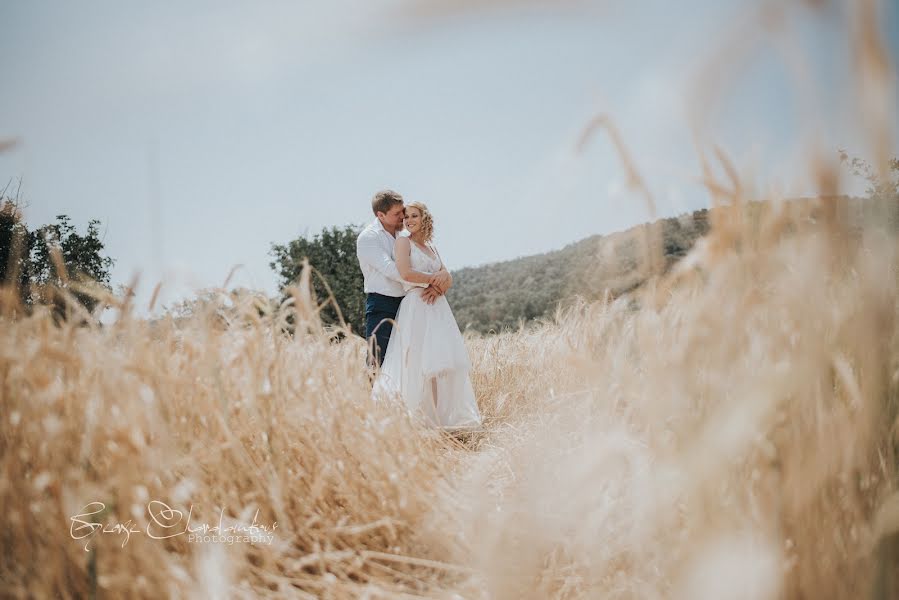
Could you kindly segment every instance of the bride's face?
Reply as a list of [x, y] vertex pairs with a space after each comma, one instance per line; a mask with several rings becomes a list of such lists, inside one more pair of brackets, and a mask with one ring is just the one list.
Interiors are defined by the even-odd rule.
[[421, 227], [421, 213], [419, 209], [414, 207], [407, 207], [405, 210], [405, 215], [404, 224], [407, 231], [411, 234], [416, 233]]

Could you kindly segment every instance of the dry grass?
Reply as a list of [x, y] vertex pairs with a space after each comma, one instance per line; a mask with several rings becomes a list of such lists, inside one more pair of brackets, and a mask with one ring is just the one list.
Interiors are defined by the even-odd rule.
[[[497, 537], [477, 549], [497, 597], [754, 597], [863, 597], [872, 591], [877, 535], [870, 523], [879, 500], [896, 486], [892, 431], [895, 420], [896, 350], [895, 328], [896, 300], [895, 241], [874, 234], [835, 261], [825, 234], [812, 230], [763, 248], [724, 253], [694, 281], [674, 288], [658, 310], [647, 293], [645, 306], [635, 311], [626, 304], [582, 307], [530, 336], [509, 336], [504, 358], [484, 361], [482, 369], [492, 373], [518, 355], [501, 389], [516, 391], [514, 412], [503, 405], [492, 409], [502, 417], [491, 474], [472, 489], [482, 488], [491, 478], [503, 481], [492, 500], [503, 509], [489, 518], [486, 500], [469, 512], [479, 530], [496, 531]], [[524, 377], [531, 387], [521, 385], [522, 373], [541, 372], [539, 381]]]
[[[108, 327], [56, 327], [46, 313], [4, 322], [2, 330], [2, 476], [4, 596], [234, 596], [579, 598], [860, 597], [875, 591], [880, 541], [892, 532], [891, 512], [877, 519], [877, 509], [896, 488], [894, 449], [899, 352], [896, 335], [896, 238], [876, 225], [834, 248], [832, 227], [816, 225], [768, 206], [749, 221], [735, 216], [696, 253], [692, 269], [653, 283], [638, 297], [572, 308], [537, 329], [469, 340], [474, 383], [488, 430], [463, 444], [419, 428], [394, 407], [371, 403], [359, 338], [337, 343], [319, 324], [306, 280], [296, 289], [293, 303], [265, 316], [248, 300], [242, 325], [223, 327], [200, 314], [187, 322], [150, 324], [127, 314]], [[187, 543], [186, 536], [149, 540], [147, 504], [156, 499], [186, 512], [193, 505], [193, 523], [216, 523], [222, 506], [227, 522], [278, 524], [272, 544]], [[108, 525], [131, 521], [141, 534], [96, 534], [89, 540], [72, 540], [69, 520], [93, 500], [108, 505], [99, 521]], [[299, 320], [294, 338], [279, 333], [289, 313]], [[777, 237], [758, 238], [787, 218], [793, 226]]]

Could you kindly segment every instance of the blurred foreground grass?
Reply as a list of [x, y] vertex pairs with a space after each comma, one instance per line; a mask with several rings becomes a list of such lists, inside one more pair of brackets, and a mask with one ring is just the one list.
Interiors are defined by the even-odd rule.
[[[892, 494], [896, 490], [897, 288], [895, 234], [876, 221], [849, 234], [838, 220], [813, 222], [789, 206], [767, 203], [749, 213], [741, 207], [721, 208], [709, 237], [664, 278], [653, 279], [636, 296], [573, 306], [537, 328], [490, 337], [468, 336], [476, 392], [488, 428], [465, 444], [420, 428], [395, 406], [371, 403], [361, 338], [333, 343], [333, 333], [320, 327], [306, 272], [288, 304], [267, 315], [248, 302], [240, 323], [227, 327], [201, 313], [186, 321], [149, 324], [123, 309], [120, 320], [107, 327], [55, 326], [47, 313], [1, 321], [2, 424], [0, 428], [0, 505], [6, 518], [0, 579], [5, 597], [163, 596], [308, 597], [682, 598], [890, 597], [897, 592], [892, 538], [899, 524]], [[154, 500], [184, 513], [154, 512], [156, 537], [182, 532], [192, 504], [191, 525], [216, 524], [276, 524], [271, 543], [190, 543], [186, 534], [156, 540], [149, 536]], [[93, 501], [107, 508], [94, 518], [108, 527], [129, 523], [138, 533], [97, 533], [82, 540], [74, 520]], [[280, 333], [289, 315], [297, 322], [294, 337]]]

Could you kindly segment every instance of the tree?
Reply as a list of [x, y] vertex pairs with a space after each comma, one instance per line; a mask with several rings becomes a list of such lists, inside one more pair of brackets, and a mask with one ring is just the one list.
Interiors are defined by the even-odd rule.
[[24, 300], [23, 293], [28, 287], [30, 266], [28, 261], [29, 233], [22, 220], [22, 216], [17, 204], [6, 199], [0, 207], [0, 282], [6, 284], [10, 278], [16, 276], [20, 298]]
[[[99, 234], [100, 221], [90, 220], [86, 235], [80, 235], [71, 223], [67, 215], [57, 215], [57, 223], [43, 226], [31, 234], [30, 258], [31, 262], [31, 283], [39, 290], [57, 288], [68, 289], [82, 306], [91, 313], [99, 301], [95, 296], [70, 285], [72, 281], [82, 284], [95, 283], [110, 291], [110, 269], [114, 263], [112, 259], [101, 254], [104, 246]], [[58, 270], [51, 254], [55, 251], [59, 252], [66, 272], [65, 277]]]
[[840, 162], [847, 166], [852, 174], [865, 180], [868, 185], [866, 192], [867, 196], [866, 211], [869, 215], [869, 219], [890, 226], [894, 229], [899, 229], [899, 158], [893, 158], [888, 161], [886, 173], [882, 173], [868, 162], [858, 157], [850, 158], [844, 150], [839, 150]]
[[869, 198], [877, 200], [893, 200], [899, 197], [899, 158], [892, 158], [888, 164], [888, 170], [887, 174], [881, 174], [865, 160], [857, 157], [850, 158], [844, 150], [839, 150], [840, 161], [848, 166], [850, 172], [868, 182], [867, 194]]
[[[99, 221], [91, 220], [85, 235], [79, 234], [67, 215], [58, 215], [55, 223], [30, 231], [22, 219], [18, 202], [4, 196], [0, 205], [0, 282], [4, 285], [14, 284], [18, 287], [20, 300], [27, 310], [37, 304], [51, 304], [57, 317], [64, 317], [66, 313], [65, 304], [54, 290], [65, 289], [89, 312], [93, 311], [99, 301], [95, 295], [85, 290], [93, 284], [110, 291], [110, 270], [114, 262], [112, 258], [103, 255], [104, 245], [100, 237]], [[14, 274], [18, 274], [17, 281], [11, 281]], [[62, 265], [62, 273], [57, 264]]]
[[[349, 225], [342, 228], [336, 227], [325, 229], [311, 238], [301, 237], [291, 241], [285, 245], [272, 244], [271, 254], [274, 258], [270, 265], [279, 275], [282, 288], [293, 284], [298, 280], [304, 258], [308, 259], [309, 263], [316, 271], [312, 278], [314, 292], [320, 304], [326, 302], [332, 294], [344, 320], [356, 334], [365, 334], [363, 278], [356, 255], [356, 239], [361, 227]], [[324, 324], [339, 324], [338, 313], [330, 302], [322, 308], [321, 316]]]

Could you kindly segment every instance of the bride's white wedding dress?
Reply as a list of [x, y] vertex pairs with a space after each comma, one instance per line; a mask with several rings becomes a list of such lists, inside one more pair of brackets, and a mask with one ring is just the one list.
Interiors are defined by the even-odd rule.
[[[373, 389], [373, 396], [400, 397], [411, 413], [421, 416], [428, 424], [447, 429], [477, 428], [482, 422], [469, 376], [470, 364], [462, 336], [446, 298], [442, 295], [430, 306], [421, 298], [423, 288], [404, 281], [407, 293], [400, 305], [381, 370]], [[415, 244], [411, 243], [410, 261], [412, 269], [426, 273], [437, 272], [441, 266], [440, 256], [430, 257]]]

